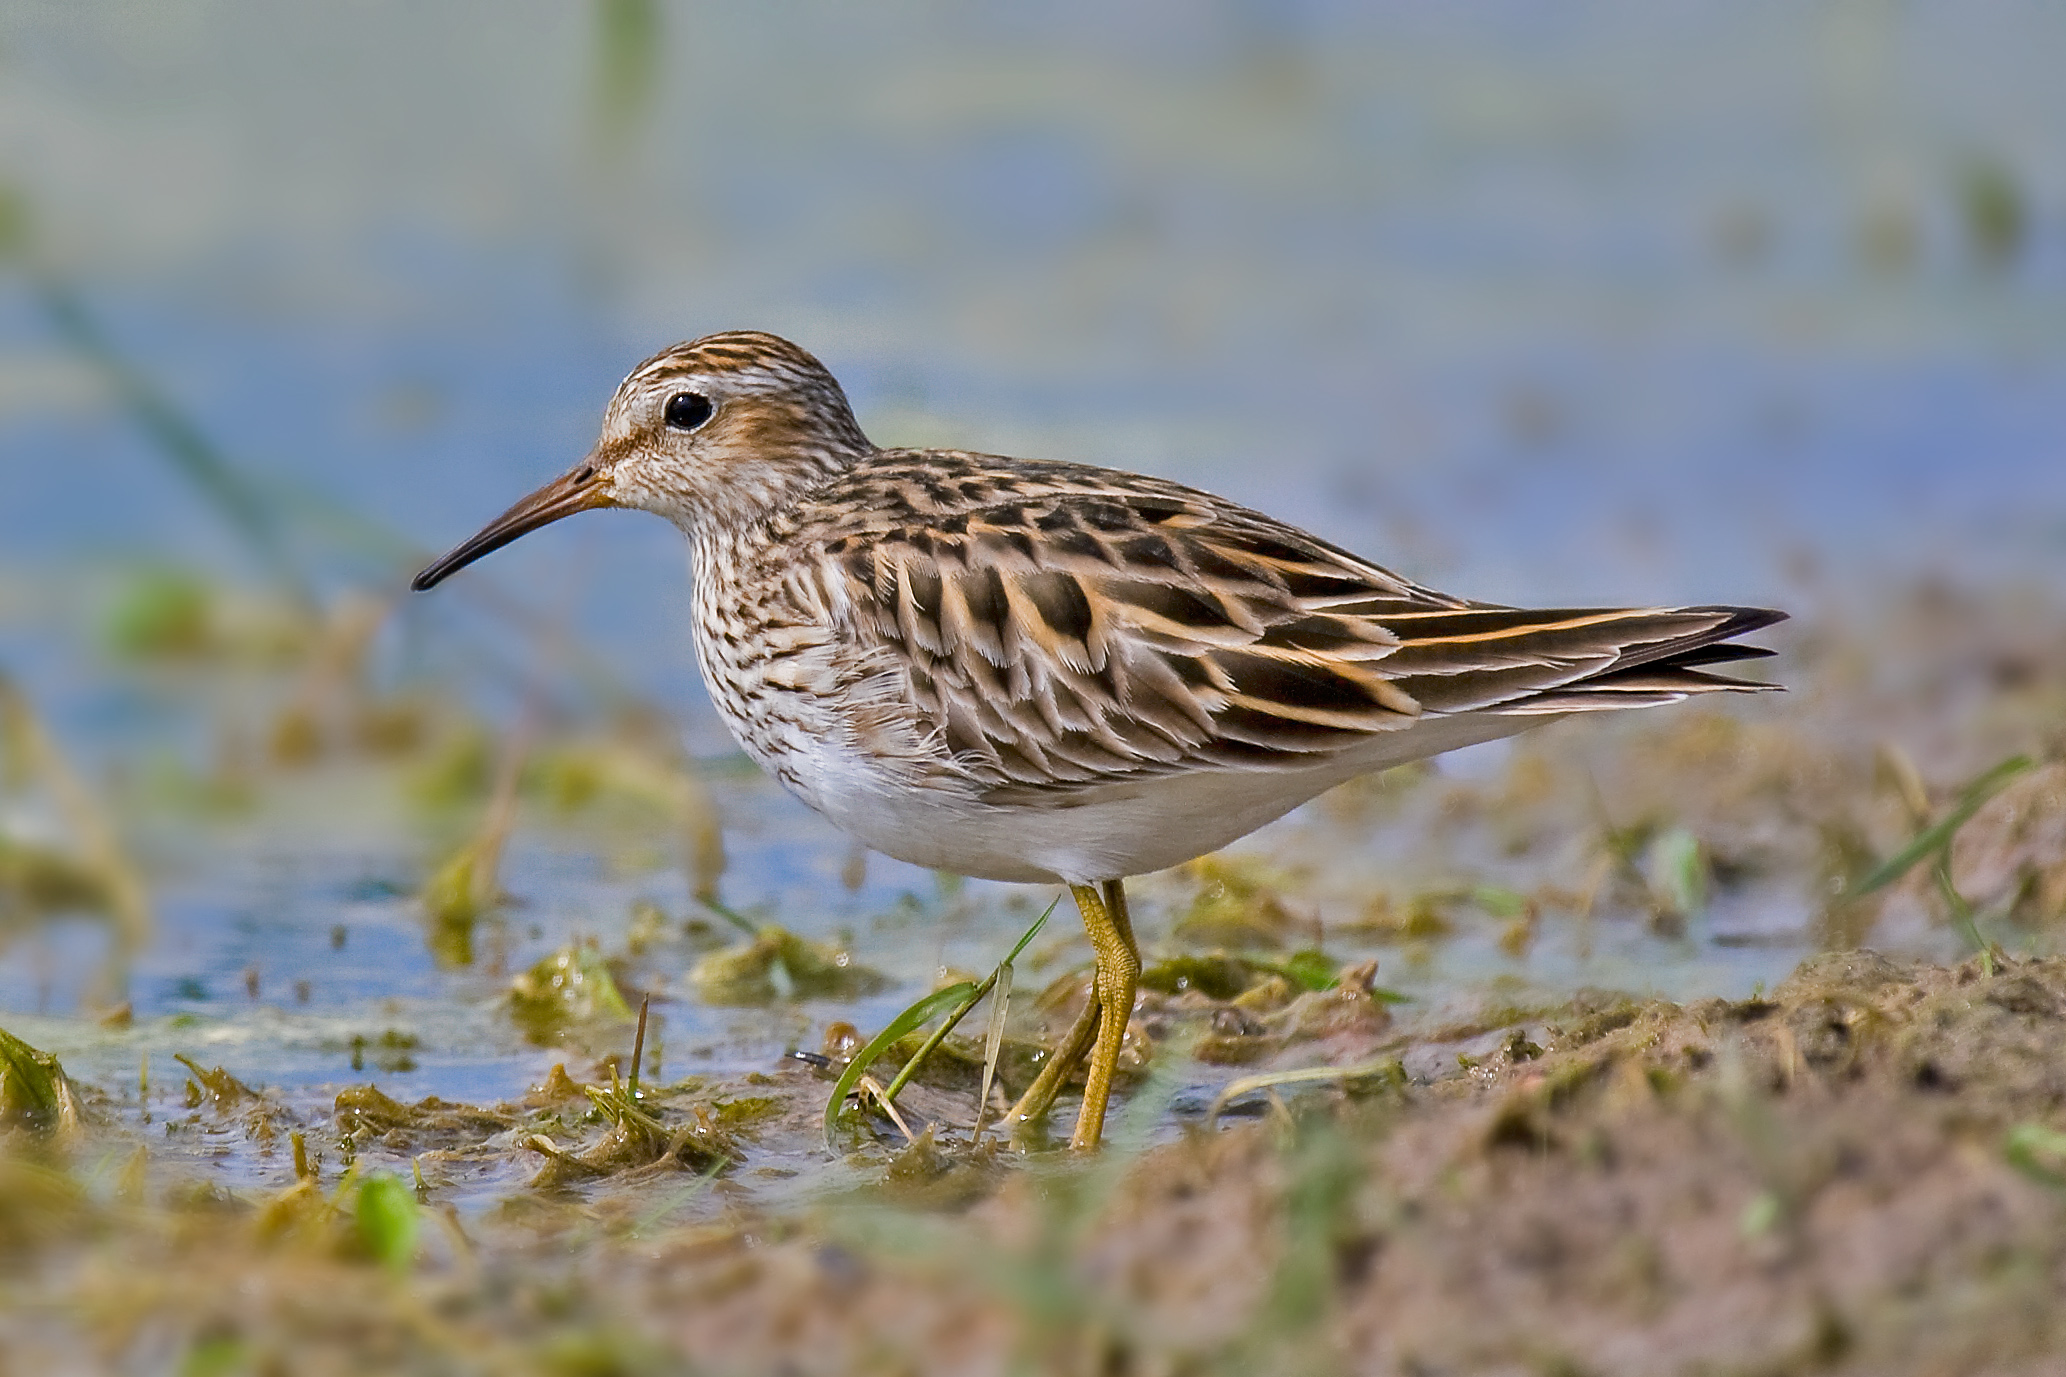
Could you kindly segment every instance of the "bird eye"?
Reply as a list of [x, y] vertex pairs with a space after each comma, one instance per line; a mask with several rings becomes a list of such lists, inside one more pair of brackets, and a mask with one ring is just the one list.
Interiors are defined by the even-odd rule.
[[709, 419], [713, 412], [712, 403], [704, 395], [691, 392], [676, 393], [668, 400], [665, 410], [665, 422], [671, 428], [686, 431], [695, 429]]

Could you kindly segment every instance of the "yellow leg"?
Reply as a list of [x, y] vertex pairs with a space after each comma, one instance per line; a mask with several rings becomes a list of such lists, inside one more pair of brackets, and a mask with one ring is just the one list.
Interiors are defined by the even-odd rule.
[[1097, 1039], [1091, 1056], [1081, 1109], [1071, 1144], [1073, 1150], [1094, 1150], [1100, 1144], [1107, 1105], [1133, 1003], [1141, 967], [1121, 880], [1105, 881], [1102, 895], [1087, 886], [1071, 886], [1096, 954], [1095, 991], [1100, 1012]]
[[1047, 1063], [1006, 1116], [1005, 1125], [1013, 1128], [1045, 1118], [1067, 1077], [1089, 1050], [1098, 1027], [1100, 1010], [1095, 978], [1084, 1008], [1068, 1031], [1057, 1044]]

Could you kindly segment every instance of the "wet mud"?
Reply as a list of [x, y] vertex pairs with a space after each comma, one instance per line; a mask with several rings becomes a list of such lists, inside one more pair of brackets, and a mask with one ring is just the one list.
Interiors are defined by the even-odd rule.
[[[522, 1101], [486, 1107], [394, 1100], [368, 1087], [339, 1094], [330, 1124], [291, 1128], [260, 1095], [208, 1069], [194, 1073], [194, 1114], [288, 1137], [305, 1176], [282, 1191], [226, 1191], [187, 1171], [154, 1170], [148, 1136], [120, 1131], [89, 1089], [70, 1127], [39, 1119], [10, 1062], [11, 1149], [0, 1160], [0, 1250], [17, 1370], [124, 1366], [172, 1351], [209, 1371], [448, 1370], [765, 1372], [2037, 1373], [2059, 1352], [2066, 1244], [2066, 959], [2000, 957], [1933, 966], [1856, 950], [1817, 957], [1758, 998], [1675, 1003], [1590, 993], [1496, 1027], [1453, 1026], [1381, 1047], [1382, 1019], [1334, 1036], [1365, 1039], [1352, 1075], [1258, 1085], [1201, 1113], [1148, 1074], [1134, 1093], [1181, 1124], [1173, 1141], [1121, 1144], [1093, 1164], [967, 1140], [950, 1121], [969, 1099], [935, 1086], [903, 1103], [918, 1141], [848, 1123], [845, 1184], [812, 1202], [773, 1210], [756, 1203], [752, 1178], [806, 1168], [827, 1083], [805, 1065], [726, 1087], [683, 1083], [646, 1096], [556, 1076]], [[468, 1219], [439, 1199], [477, 1157], [532, 1161], [530, 1184]], [[415, 1178], [318, 1159], [310, 1141], [376, 1143], [415, 1162]], [[1432, 1079], [1404, 1070], [1433, 1057], [1448, 1067]]]

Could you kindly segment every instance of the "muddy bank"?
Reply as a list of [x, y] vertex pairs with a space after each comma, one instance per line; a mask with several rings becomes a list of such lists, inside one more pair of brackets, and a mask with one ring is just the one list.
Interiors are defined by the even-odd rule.
[[1012, 1356], [1058, 1372], [1323, 1371], [1390, 1373], [2004, 1373], [2054, 1370], [2065, 1337], [2056, 1304], [2066, 1277], [2066, 1137], [2055, 1131], [2066, 1090], [2066, 961], [1905, 969], [1863, 952], [1817, 958], [1764, 999], [1685, 1005], [1585, 999], [1506, 1032], [1497, 1053], [1435, 1084], [1368, 1076], [1350, 1090], [1271, 1107], [1263, 1120], [1080, 1173], [1045, 1167], [1013, 1174], [997, 1194], [954, 1222], [824, 1220], [774, 1247], [700, 1243], [619, 1277], [661, 1287], [650, 1307], [683, 1350], [744, 1370], [782, 1361], [802, 1370], [1007, 1371]]
[[[1438, 1029], [1337, 1084], [1262, 1087], [1214, 1124], [1192, 1114], [1180, 1141], [1083, 1163], [945, 1141], [857, 1157], [861, 1187], [818, 1206], [771, 1212], [725, 1196], [724, 1174], [787, 1170], [778, 1148], [813, 1123], [822, 1081], [769, 1076], [752, 1115], [706, 1125], [698, 1146], [601, 1192], [573, 1190], [550, 1170], [488, 1215], [463, 1221], [426, 1190], [399, 1249], [382, 1201], [331, 1180], [244, 1195], [148, 1171], [143, 1150], [87, 1126], [69, 1147], [18, 1132], [0, 1166], [0, 1250], [10, 1355], [18, 1369], [161, 1366], [220, 1372], [413, 1370], [794, 1372], [2005, 1373], [2052, 1371], [2066, 1342], [2059, 1304], [2066, 1267], [2066, 959], [1907, 966], [1859, 951], [1816, 958], [1762, 998], [1683, 1004], [1590, 995], [1500, 1026]], [[498, 1112], [440, 1106], [446, 1132], [534, 1154]], [[683, 1216], [678, 1205], [711, 1192], [714, 1208]], [[595, 1141], [623, 1143], [625, 1126], [602, 1122]]]

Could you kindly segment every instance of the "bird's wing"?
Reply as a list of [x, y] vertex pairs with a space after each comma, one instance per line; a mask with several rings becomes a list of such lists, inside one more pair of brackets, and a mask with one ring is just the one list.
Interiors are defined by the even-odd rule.
[[1084, 788], [1179, 770], [1308, 768], [1381, 733], [1408, 729], [1431, 713], [1555, 713], [1667, 701], [1698, 691], [1751, 686], [1692, 667], [1763, 652], [1715, 643], [1779, 618], [1777, 614], [1730, 608], [1525, 611], [1468, 602], [1429, 590], [1271, 518], [1179, 485], [1075, 466], [1014, 464], [1008, 473], [973, 467], [976, 479], [944, 475], [937, 454], [923, 464], [870, 476], [886, 487], [844, 507], [876, 514], [820, 541], [855, 635], [904, 667], [912, 701], [974, 785], [1003, 797]]

